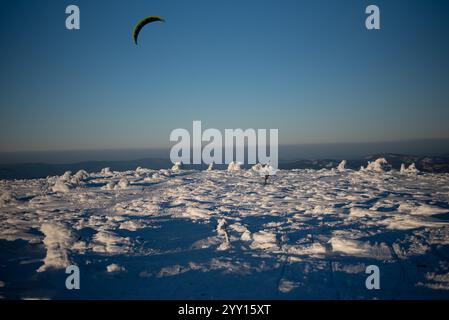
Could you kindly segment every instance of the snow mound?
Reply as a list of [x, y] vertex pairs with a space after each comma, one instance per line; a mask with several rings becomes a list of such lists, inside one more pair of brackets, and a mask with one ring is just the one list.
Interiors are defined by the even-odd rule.
[[117, 254], [122, 253], [129, 253], [131, 247], [130, 246], [131, 242], [129, 238], [125, 238], [118, 235], [110, 231], [99, 231], [93, 238], [94, 242], [92, 248], [94, 252], [105, 253]]
[[71, 189], [73, 189], [73, 185], [67, 182], [65, 182], [66, 180], [60, 178], [56, 180], [56, 181], [52, 188], [52, 191], [56, 193], [66, 193], [70, 192]]
[[284, 251], [288, 252], [289, 254], [296, 255], [300, 255], [298, 256], [305, 255], [309, 256], [316, 255], [322, 255], [326, 253], [326, 247], [319, 243], [311, 243], [313, 244], [299, 245], [287, 245], [283, 247]]
[[361, 168], [362, 171], [383, 172], [385, 172], [391, 170], [391, 164], [390, 166], [385, 158], [378, 158], [378, 159], [372, 162], [368, 160], [368, 164], [366, 168]]
[[218, 223], [216, 230], [218, 235], [222, 240], [222, 242], [218, 248], [219, 251], [223, 251], [226, 250], [230, 248], [230, 243], [228, 234], [225, 228], [226, 223], [225, 219], [220, 219], [219, 218]]
[[109, 176], [113, 175], [112, 171], [111, 171], [110, 167], [105, 167], [107, 168], [103, 168], [100, 173], [101, 175], [105, 176]]
[[449, 290], [449, 273], [439, 274], [437, 274], [433, 272], [428, 272], [425, 277], [425, 279], [429, 282], [425, 283], [419, 283], [418, 285], [426, 287], [431, 289], [438, 290]]
[[152, 170], [151, 169], [143, 168], [139, 166], [140, 167], [137, 167], [135, 171], [137, 175], [143, 175], [152, 173]]
[[229, 226], [230, 229], [240, 234], [240, 240], [243, 241], [251, 241], [252, 239], [251, 232], [245, 226], [238, 222]]
[[108, 273], [113, 273], [124, 272], [127, 270], [124, 267], [114, 263], [109, 265], [108, 265], [106, 269]]
[[184, 217], [187, 217], [193, 220], [200, 219], [209, 219], [211, 214], [211, 213], [209, 210], [201, 208], [195, 207], [188, 207], [183, 214]]
[[140, 229], [145, 227], [145, 225], [140, 222], [133, 220], [128, 220], [123, 222], [122, 222], [119, 227], [119, 229], [131, 231], [136, 231]]
[[241, 163], [236, 161], [233, 161], [229, 163], [227, 171], [229, 172], [233, 172], [240, 171], [241, 169]]
[[347, 162], [346, 160], [342, 160], [339, 164], [337, 168], [338, 171], [342, 172], [346, 170], [346, 166]]
[[112, 181], [109, 182], [105, 185], [102, 187], [100, 188], [103, 190], [114, 190], [116, 186], [116, 182]]
[[424, 204], [417, 204], [406, 202], [402, 202], [399, 206], [397, 210], [400, 212], [405, 213], [412, 215], [425, 216], [429, 216], [442, 213], [446, 213], [449, 212], [449, 209], [447, 209], [423, 203]]
[[415, 163], [412, 163], [407, 169], [404, 164], [401, 164], [400, 173], [405, 174], [415, 174], [419, 173], [419, 170], [416, 168]]
[[85, 179], [89, 177], [89, 174], [84, 170], [80, 170], [73, 176], [79, 179]]
[[181, 162], [177, 162], [172, 166], [171, 170], [174, 172], [178, 172], [180, 171], [182, 167], [182, 163]]
[[128, 179], [124, 178], [122, 178], [114, 188], [114, 189], [119, 190], [127, 189], [129, 187], [129, 183]]
[[258, 163], [254, 165], [251, 168], [252, 171], [259, 173], [260, 171], [263, 167], [264, 166], [260, 163]]
[[42, 272], [51, 269], [64, 269], [72, 264], [68, 256], [68, 252], [76, 242], [77, 237], [73, 230], [67, 226], [60, 224], [45, 223], [41, 226], [41, 230], [45, 237], [43, 241], [47, 251], [45, 259], [43, 260], [44, 264], [36, 272]]
[[7, 204], [16, 202], [17, 200], [16, 196], [10, 191], [1, 191], [0, 200], [0, 206], [4, 206]]
[[337, 237], [332, 237], [329, 241], [332, 247], [332, 252], [342, 253], [346, 255], [382, 260], [386, 260], [391, 259], [392, 255], [390, 248], [384, 243], [377, 244], [372, 245], [368, 242], [364, 242], [350, 239], [345, 239]]
[[89, 177], [89, 174], [84, 170], [80, 170], [70, 178], [70, 183], [74, 185], [78, 185], [81, 184], [82, 181]]
[[277, 172], [277, 170], [269, 164], [267, 164], [260, 169], [259, 174], [262, 176], [272, 176], [276, 174]]
[[279, 282], [278, 290], [283, 293], [288, 293], [290, 292], [299, 286], [297, 283], [285, 279], [281, 279], [280, 284]]
[[253, 249], [270, 250], [277, 250], [278, 248], [276, 237], [276, 234], [268, 232], [269, 231], [259, 231], [261, 232], [254, 233], [253, 236], [253, 241], [251, 244], [251, 248]]
[[71, 171], [67, 171], [58, 179], [61, 181], [67, 182], [70, 181], [72, 176], [71, 177], [72, 173]]

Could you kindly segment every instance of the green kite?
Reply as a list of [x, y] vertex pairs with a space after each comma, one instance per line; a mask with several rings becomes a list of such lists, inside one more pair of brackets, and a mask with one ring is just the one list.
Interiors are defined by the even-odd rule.
[[162, 18], [157, 16], [149, 16], [139, 21], [135, 27], [133, 33], [133, 38], [136, 45], [137, 45], [137, 42], [139, 34], [143, 27], [147, 25], [148, 24], [155, 22], [164, 22], [166, 21]]

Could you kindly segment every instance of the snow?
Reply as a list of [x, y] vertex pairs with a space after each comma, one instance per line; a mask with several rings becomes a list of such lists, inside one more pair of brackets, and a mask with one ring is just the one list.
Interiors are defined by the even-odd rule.
[[99, 231], [93, 238], [92, 249], [94, 252], [119, 254], [122, 253], [129, 253], [130, 249], [130, 239], [122, 237], [110, 231]]
[[271, 250], [275, 250], [278, 248], [276, 238], [276, 234], [265, 231], [261, 231], [256, 233], [252, 235], [253, 241], [250, 248], [254, 249]]
[[115, 273], [122, 272], [126, 271], [126, 268], [117, 264], [114, 263], [107, 266], [106, 269], [108, 273]]
[[174, 172], [179, 172], [181, 170], [182, 166], [183, 165], [179, 162], [176, 162], [171, 169]]
[[[79, 298], [98, 298], [239, 299], [288, 298], [299, 299], [372, 298], [399, 299], [422, 298], [449, 298], [449, 175], [391, 170], [385, 161], [378, 159], [361, 171], [346, 170], [343, 162], [334, 170], [277, 170], [265, 186], [261, 173], [266, 166], [259, 164], [248, 170], [233, 162], [229, 170], [154, 170], [142, 168], [121, 172], [104, 169], [100, 172], [87, 173], [83, 170], [45, 179], [0, 181], [0, 266], [1, 282], [8, 284], [0, 288], [0, 295], [7, 298], [70, 298], [69, 293], [58, 281], [66, 276], [63, 270], [72, 263], [80, 267], [83, 290], [79, 292]], [[381, 270], [382, 290], [374, 292], [365, 290], [365, 267], [375, 263]]]
[[72, 230], [68, 227], [63, 225], [45, 223], [41, 226], [41, 230], [45, 237], [43, 241], [47, 251], [45, 259], [43, 260], [44, 264], [36, 271], [42, 272], [52, 268], [57, 269], [64, 269], [72, 264], [67, 253], [75, 243], [77, 238]]
[[229, 163], [228, 168], [228, 172], [233, 172], [240, 171], [241, 169], [241, 163], [239, 162], [233, 161]]
[[225, 229], [226, 221], [225, 219], [219, 219], [218, 224], [216, 230], [218, 235], [221, 239], [221, 243], [219, 247], [218, 246], [218, 250], [222, 251], [226, 250], [230, 248], [230, 243], [228, 234]]
[[70, 192], [71, 189], [73, 189], [73, 185], [69, 184], [71, 183], [64, 182], [67, 181], [67, 178], [62, 177], [58, 179], [57, 179], [55, 183], [52, 188], [53, 192], [60, 193], [66, 193]]
[[5, 190], [6, 191], [2, 191], [2, 192], [0, 195], [0, 207], [3, 206], [4, 206], [10, 203], [15, 203], [17, 199], [16, 198], [14, 194], [12, 192]]
[[346, 168], [347, 161], [346, 160], [342, 160], [339, 164], [337, 168], [338, 171], [343, 172]]
[[372, 162], [369, 161], [367, 167], [364, 169], [362, 170], [369, 171], [380, 172], [384, 172], [390, 170], [391, 168], [391, 166], [390, 166], [385, 158], [378, 158], [378, 159]]
[[125, 189], [129, 187], [129, 183], [128, 179], [124, 178], [121, 178], [117, 185], [116, 184], [115, 189]]
[[113, 175], [113, 173], [112, 173], [110, 168], [108, 167], [104, 168], [103, 168], [100, 173], [101, 175], [108, 176]]
[[332, 247], [333, 252], [345, 254], [357, 257], [366, 257], [374, 259], [387, 260], [391, 258], [391, 252], [389, 248], [385, 243], [377, 244], [372, 244], [365, 242], [349, 239], [344, 239], [337, 237], [332, 237], [329, 241]]
[[278, 290], [283, 293], [287, 293], [291, 291], [297, 287], [298, 285], [294, 282], [282, 279], [279, 285], [279, 286]]
[[416, 167], [414, 163], [412, 163], [407, 169], [404, 164], [401, 164], [400, 172], [404, 174], [415, 174], [419, 173], [419, 171]]

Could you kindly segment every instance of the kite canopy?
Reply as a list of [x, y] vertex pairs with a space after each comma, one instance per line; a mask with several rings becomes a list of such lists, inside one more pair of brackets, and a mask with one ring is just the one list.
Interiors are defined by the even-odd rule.
[[149, 16], [139, 21], [135, 27], [133, 33], [133, 38], [136, 45], [137, 45], [137, 41], [139, 34], [143, 27], [147, 25], [148, 24], [159, 21], [160, 22], [164, 22], [166, 21], [162, 18], [157, 16]]

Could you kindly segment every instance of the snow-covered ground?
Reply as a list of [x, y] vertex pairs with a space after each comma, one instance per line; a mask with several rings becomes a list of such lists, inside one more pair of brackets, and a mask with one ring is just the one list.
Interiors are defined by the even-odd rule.
[[[449, 298], [449, 174], [420, 174], [414, 170], [388, 171], [383, 160], [356, 171], [347, 170], [342, 163], [337, 170], [280, 170], [265, 184], [257, 166], [253, 170], [205, 171], [184, 170], [178, 167], [171, 170], [151, 170], [139, 168], [134, 171], [115, 172], [105, 168], [100, 173], [68, 172], [60, 177], [32, 180], [0, 181], [0, 297], [16, 299], [100, 298], [149, 299], [359, 299]], [[65, 266], [78, 264], [81, 274], [81, 289], [69, 291], [65, 287]], [[380, 290], [366, 290], [367, 265], [377, 265], [380, 269]]]

